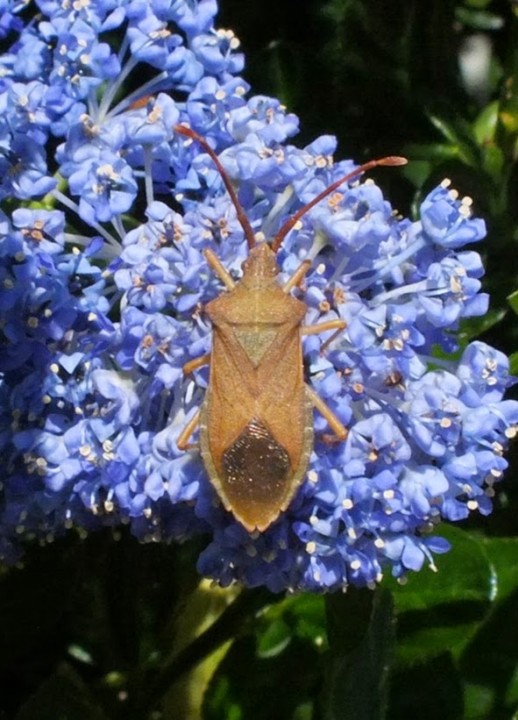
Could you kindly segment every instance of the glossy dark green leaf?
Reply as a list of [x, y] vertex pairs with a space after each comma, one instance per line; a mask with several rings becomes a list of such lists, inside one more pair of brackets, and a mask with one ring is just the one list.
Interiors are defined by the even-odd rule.
[[281, 618], [270, 622], [264, 632], [259, 635], [257, 650], [259, 656], [263, 658], [272, 657], [282, 652], [291, 641], [292, 635], [290, 626]]
[[392, 675], [390, 690], [390, 702], [387, 720], [403, 720], [417, 718], [421, 720], [461, 720], [463, 716], [463, 690], [462, 677], [451, 655], [446, 652], [438, 656], [424, 660], [420, 663], [401, 669]]
[[518, 590], [518, 541], [514, 538], [501, 538], [489, 539], [454, 528], [445, 528], [445, 533], [453, 546], [451, 552], [438, 559], [439, 573], [423, 572], [411, 576], [407, 584], [395, 590], [394, 595], [399, 620], [398, 627], [398, 662], [405, 664], [420, 662], [445, 652], [459, 653], [477, 634], [494, 611], [493, 606]]
[[492, 569], [481, 538], [455, 526], [444, 524], [438, 528], [437, 534], [447, 539], [453, 545], [449, 552], [434, 558], [438, 570], [434, 573], [425, 566], [419, 573], [409, 574], [405, 585], [395, 585], [393, 590], [395, 603], [398, 613], [429, 608], [435, 605], [442, 605], [449, 602], [479, 602], [484, 604], [490, 602], [493, 590]]
[[[325, 610], [323, 597], [307, 594], [290, 596], [265, 606], [255, 621], [255, 640], [249, 637], [235, 642], [216, 671], [208, 690], [204, 705], [204, 717], [215, 718], [281, 718], [293, 716], [294, 720], [303, 720], [312, 707], [313, 701], [311, 690], [319, 680], [321, 669], [322, 650], [325, 646]], [[266, 701], [258, 699], [268, 683], [282, 689]]]
[[320, 656], [312, 643], [294, 637], [281, 651], [270, 657], [259, 657], [256, 640], [251, 635], [234, 642], [232, 646], [214, 674], [205, 696], [203, 707], [203, 720], [289, 720], [296, 717], [308, 704], [312, 704], [320, 678]]
[[492, 602], [497, 602], [507, 598], [512, 593], [518, 591], [518, 537], [486, 538], [482, 537], [481, 542], [482, 546], [486, 553], [491, 566], [492, 574], [491, 596]]
[[327, 598], [329, 652], [322, 703], [321, 720], [370, 720], [384, 717], [388, 684], [388, 673], [392, 657], [395, 632], [392, 599], [388, 591], [379, 590], [374, 593], [368, 590], [360, 591], [353, 590], [344, 595], [334, 595]]
[[397, 656], [399, 663], [412, 664], [448, 651], [459, 651], [469, 640], [489, 612], [494, 593], [494, 569], [488, 558], [481, 539], [458, 528], [444, 525], [439, 532], [453, 544], [450, 552], [436, 558], [437, 573], [424, 568], [419, 573], [410, 575], [405, 585], [394, 588], [394, 599], [398, 615], [398, 649]]
[[490, 718], [512, 717], [518, 711], [517, 690], [518, 645], [516, 639], [516, 629], [518, 625], [518, 588], [496, 604], [492, 612], [464, 651], [460, 659], [460, 667], [466, 680], [473, 689], [484, 687], [488, 690], [485, 697], [489, 712], [483, 717]]

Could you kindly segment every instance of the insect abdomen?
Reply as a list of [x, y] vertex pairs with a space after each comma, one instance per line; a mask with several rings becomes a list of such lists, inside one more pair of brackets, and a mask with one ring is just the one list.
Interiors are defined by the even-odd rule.
[[237, 439], [222, 455], [222, 466], [228, 487], [227, 492], [233, 495], [242, 502], [246, 502], [254, 504], [271, 503], [275, 496], [285, 493], [285, 483], [290, 471], [290, 463], [288, 453], [274, 438], [263, 423], [257, 419], [252, 419]]
[[[208, 401], [203, 407], [200, 422], [200, 442], [203, 459], [212, 483], [224, 505], [249, 532], [257, 530], [262, 532], [269, 527], [288, 506], [304, 477], [313, 442], [312, 407], [310, 398], [302, 396], [303, 416], [300, 420], [301, 428], [300, 447], [296, 453], [290, 456], [288, 448], [278, 437], [280, 433], [271, 430], [262, 416], [256, 416], [241, 425], [241, 431], [224, 445], [219, 430], [221, 420], [215, 423]], [[217, 451], [218, 445], [224, 450], [218, 455]], [[293, 443], [294, 439], [288, 432], [287, 437]], [[209, 417], [213, 422], [209, 427]]]

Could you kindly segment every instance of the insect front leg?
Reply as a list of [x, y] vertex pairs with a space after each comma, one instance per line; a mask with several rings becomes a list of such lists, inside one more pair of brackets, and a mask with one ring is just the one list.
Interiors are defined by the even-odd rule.
[[231, 276], [213, 251], [207, 248], [203, 253], [209, 265], [227, 288], [229, 290], [233, 290], [235, 287], [235, 283]]
[[285, 293], [288, 293], [294, 287], [298, 286], [309, 270], [311, 266], [311, 262], [308, 260], [302, 262], [298, 268], [288, 280], [282, 288]]
[[[331, 330], [335, 330], [334, 334], [322, 345], [321, 352], [322, 354], [327, 348], [339, 334], [347, 325], [345, 321], [337, 319], [314, 325], [302, 327], [302, 335], [319, 334]], [[286, 294], [293, 288], [298, 286], [309, 270], [311, 266], [311, 262], [307, 260], [302, 262], [293, 274], [288, 280], [282, 288]]]
[[190, 374], [199, 368], [204, 366], [210, 364], [210, 353], [209, 353], [191, 360], [184, 364], [182, 369], [184, 374]]
[[306, 384], [306, 389], [315, 408], [317, 409], [327, 422], [334, 434], [332, 435], [324, 435], [322, 439], [326, 442], [333, 443], [343, 442], [347, 438], [349, 431], [321, 398], [310, 386]]

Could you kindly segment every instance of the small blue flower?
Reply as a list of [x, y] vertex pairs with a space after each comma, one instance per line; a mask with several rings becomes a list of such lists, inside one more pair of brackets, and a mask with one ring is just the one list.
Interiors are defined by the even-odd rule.
[[296, 116], [292, 114], [287, 114], [279, 101], [265, 96], [254, 96], [246, 104], [239, 106], [232, 112], [229, 130], [236, 141], [244, 141], [249, 134], [254, 133], [263, 138], [266, 143], [270, 144], [283, 142], [297, 133], [299, 124]]
[[196, 58], [201, 64], [207, 74], [218, 75], [235, 74], [242, 71], [244, 64], [243, 57], [234, 52], [239, 46], [239, 41], [231, 30], [217, 30], [210, 33], [200, 35], [193, 37], [191, 44], [192, 49]]
[[106, 222], [130, 209], [137, 193], [137, 185], [132, 170], [123, 159], [107, 152], [86, 159], [69, 177], [70, 189], [73, 194], [80, 195], [79, 214], [82, 219], [91, 224], [98, 222]]
[[461, 247], [471, 242], [480, 241], [486, 234], [484, 221], [478, 218], [471, 218], [470, 208], [472, 203], [471, 198], [465, 198], [459, 201], [457, 192], [453, 190], [448, 190], [451, 184], [449, 180], [445, 180], [440, 186], [433, 191], [423, 202], [421, 206], [421, 212], [423, 233], [429, 242], [451, 249]]
[[36, 196], [44, 195], [55, 187], [56, 181], [49, 175], [44, 150], [33, 142], [28, 143], [25, 135], [17, 132], [13, 133], [6, 132], [3, 141], [0, 137], [0, 198], [13, 197], [19, 199], [26, 200]]

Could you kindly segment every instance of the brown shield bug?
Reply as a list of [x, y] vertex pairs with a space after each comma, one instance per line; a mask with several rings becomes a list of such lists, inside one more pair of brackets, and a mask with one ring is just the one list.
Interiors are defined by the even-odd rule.
[[209, 154], [218, 170], [234, 205], [249, 248], [241, 279], [236, 283], [211, 249], [204, 252], [207, 262], [226, 287], [226, 291], [206, 305], [205, 310], [213, 329], [211, 354], [189, 361], [183, 371], [189, 373], [205, 364], [210, 364], [209, 384], [203, 404], [181, 433], [177, 441], [178, 449], [188, 449], [191, 435], [199, 425], [201, 455], [210, 480], [225, 508], [250, 532], [266, 530], [290, 504], [305, 475], [314, 441], [313, 407], [322, 414], [333, 432], [332, 440], [343, 441], [349, 432], [320, 397], [303, 380], [302, 335], [342, 330], [346, 323], [339, 319], [308, 326], [302, 325], [308, 307], [289, 293], [304, 279], [311, 265], [309, 261], [303, 262], [283, 286], [278, 283], [279, 270], [276, 254], [285, 237], [304, 214], [343, 184], [377, 165], [401, 165], [407, 163], [404, 158], [393, 156], [368, 162], [333, 183], [285, 222], [271, 242], [257, 242], [252, 227], [216, 154], [204, 139], [189, 127], [175, 126], [175, 131], [197, 142]]

